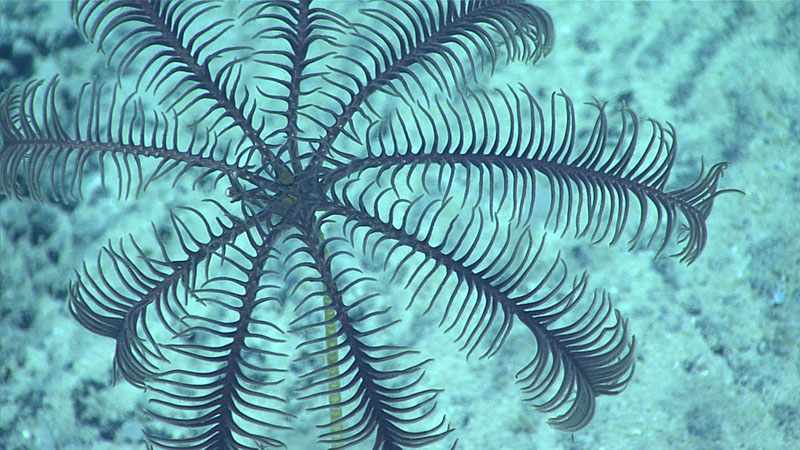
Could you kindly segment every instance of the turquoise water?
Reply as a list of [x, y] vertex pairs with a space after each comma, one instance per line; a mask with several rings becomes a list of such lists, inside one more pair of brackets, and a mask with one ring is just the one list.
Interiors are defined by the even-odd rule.
[[[494, 359], [478, 361], [450, 351], [452, 337], [437, 330], [433, 319], [409, 316], [395, 332], [414, 328], [416, 321], [434, 323], [423, 332], [417, 348], [436, 360], [427, 377], [433, 385], [446, 387], [438, 409], [457, 430], [458, 449], [608, 448], [787, 449], [800, 447], [800, 246], [796, 238], [800, 221], [800, 57], [800, 6], [797, 2], [549, 2], [542, 4], [554, 18], [557, 36], [555, 50], [533, 67], [516, 64], [496, 71], [495, 84], [523, 82], [541, 100], [562, 88], [577, 104], [595, 97], [617, 105], [622, 100], [641, 115], [676, 125], [680, 151], [674, 175], [674, 187], [691, 181], [699, 169], [701, 156], [707, 164], [723, 160], [731, 163], [721, 184], [746, 191], [747, 196], [727, 195], [719, 198], [709, 221], [709, 243], [703, 255], [689, 268], [663, 257], [653, 263], [653, 251], [624, 252], [623, 246], [611, 248], [550, 236], [549, 242], [561, 248], [573, 273], [590, 272], [592, 286], [608, 289], [637, 339], [636, 378], [620, 396], [600, 398], [593, 423], [572, 436], [548, 428], [545, 417], [524, 404], [513, 378], [521, 360], [512, 339]], [[110, 386], [113, 343], [85, 331], [70, 316], [65, 303], [68, 283], [83, 261], [93, 265], [99, 248], [131, 233], [139, 239], [150, 238], [150, 222], [168, 224], [168, 208], [203, 198], [185, 186], [172, 189], [167, 182], [154, 184], [142, 201], [120, 201], [99, 195], [98, 181], [91, 179], [88, 200], [69, 207], [53, 207], [1, 198], [0, 206], [0, 449], [143, 448], [140, 429], [152, 422], [138, 411], [147, 404], [145, 395], [123, 382]], [[74, 93], [93, 76], [113, 82], [115, 73], [73, 29], [66, 2], [9, 2], [0, 2], [0, 75], [3, 85], [36, 77], [62, 76], [61, 90]], [[593, 110], [578, 106], [579, 124], [591, 125]], [[312, 436], [288, 442], [290, 448], [305, 448]]]

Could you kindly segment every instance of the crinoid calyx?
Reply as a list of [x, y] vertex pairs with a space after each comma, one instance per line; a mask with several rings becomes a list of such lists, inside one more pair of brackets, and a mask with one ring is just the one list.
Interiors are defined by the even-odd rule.
[[[706, 223], [725, 164], [716, 164], [684, 188], [666, 188], [675, 159], [675, 130], [652, 119], [643, 123], [623, 105], [620, 126], [609, 129], [604, 104], [593, 102], [598, 114], [580, 143], [572, 101], [562, 92], [540, 106], [525, 83], [486, 88], [494, 70], [511, 59], [533, 63], [553, 49], [552, 18], [538, 6], [515, 0], [334, 2], [280, 0], [251, 2], [75, 1], [71, 11], [80, 30], [118, 69], [118, 78], [84, 85], [73, 112], [65, 114], [58, 98], [57, 79], [14, 86], [0, 96], [0, 187], [9, 195], [47, 202], [76, 202], [94, 176], [107, 193], [135, 201], [153, 183], [186, 184], [206, 200], [173, 209], [169, 224], [153, 225], [154, 235], [112, 241], [79, 270], [69, 288], [69, 311], [90, 331], [115, 340], [114, 374], [149, 392], [148, 414], [163, 423], [145, 427], [147, 442], [165, 448], [260, 448], [280, 445], [302, 422], [319, 424], [321, 444], [346, 447], [366, 441], [376, 449], [451, 445], [453, 429], [434, 401], [448, 386], [430, 386], [425, 377], [425, 335], [438, 327], [451, 334], [465, 354], [483, 358], [502, 352], [525, 353], [528, 364], [516, 368], [523, 399], [548, 415], [553, 428], [576, 432], [591, 421], [597, 396], [621, 393], [633, 375], [633, 337], [605, 291], [589, 289], [586, 274], [571, 278], [561, 257], [546, 257], [536, 229], [585, 237], [586, 241], [651, 245], [690, 264], [706, 246]], [[433, 318], [435, 328], [418, 334], [396, 324]], [[504, 346], [513, 334], [528, 345]]]

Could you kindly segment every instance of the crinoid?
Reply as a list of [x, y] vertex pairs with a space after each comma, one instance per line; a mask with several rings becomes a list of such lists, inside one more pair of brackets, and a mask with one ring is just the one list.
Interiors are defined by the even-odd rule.
[[[546, 258], [534, 229], [586, 237], [592, 242], [647, 244], [691, 264], [705, 247], [706, 224], [725, 164], [715, 164], [686, 188], [666, 189], [675, 158], [675, 130], [651, 119], [641, 140], [638, 116], [623, 106], [620, 129], [609, 130], [604, 103], [593, 102], [598, 114], [584, 142], [578, 142], [573, 104], [564, 93], [554, 94], [542, 108], [525, 84], [480, 88], [496, 67], [509, 59], [534, 63], [553, 48], [554, 31], [550, 16], [538, 6], [515, 0], [363, 2], [359, 12], [348, 3], [278, 0], [240, 3], [238, 12], [223, 2], [119, 1], [73, 1], [72, 12], [79, 28], [119, 69], [119, 80], [84, 85], [73, 113], [63, 117], [55, 78], [12, 87], [0, 96], [0, 185], [8, 195], [50, 202], [76, 202], [92, 176], [119, 198], [138, 198], [152, 183], [188, 183], [207, 200], [172, 210], [170, 226], [153, 227], [153, 236], [109, 242], [92, 264], [85, 264], [69, 287], [69, 311], [89, 331], [115, 340], [114, 373], [151, 395], [147, 413], [165, 424], [145, 429], [147, 442], [165, 448], [258, 448], [281, 445], [300, 413], [321, 427], [319, 442], [338, 448], [368, 441], [375, 448], [423, 447], [449, 437], [454, 430], [434, 405], [445, 386], [431, 386], [423, 376], [425, 335], [396, 336], [397, 321], [436, 317], [440, 328], [450, 332], [466, 356], [489, 357], [505, 350], [511, 332], [527, 336], [527, 365], [516, 369], [524, 400], [553, 417], [548, 422], [559, 430], [576, 431], [590, 423], [597, 396], [621, 393], [633, 375], [633, 337], [606, 292], [589, 290], [586, 274], [571, 278], [561, 257]], [[122, 91], [130, 72], [138, 71], [132, 95]], [[252, 38], [235, 44], [230, 40], [252, 30]]]

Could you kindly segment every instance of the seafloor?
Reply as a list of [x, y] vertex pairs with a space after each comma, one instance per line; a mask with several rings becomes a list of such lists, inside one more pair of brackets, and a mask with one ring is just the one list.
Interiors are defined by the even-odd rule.
[[[665, 257], [653, 262], [653, 251], [624, 252], [623, 246], [608, 248], [566, 238], [562, 247], [573, 271], [589, 270], [592, 285], [609, 290], [637, 338], [636, 378], [622, 395], [600, 398], [593, 423], [576, 434], [564, 434], [547, 427], [544, 417], [525, 404], [514, 382], [513, 340], [494, 359], [465, 361], [462, 353], [443, 352], [453, 338], [432, 327], [424, 331], [417, 348], [437, 361], [428, 369], [430, 380], [446, 380], [439, 407], [457, 431], [459, 449], [800, 449], [800, 59], [800, 2], [617, 2], [545, 2], [557, 26], [556, 49], [534, 67], [519, 65], [496, 71], [495, 82], [523, 82], [542, 100], [561, 88], [578, 103], [596, 97], [616, 104], [622, 100], [642, 115], [673, 123], [678, 131], [680, 151], [674, 176], [681, 184], [693, 179], [701, 163], [731, 162], [721, 186], [744, 190], [747, 196], [725, 195], [718, 199], [708, 224], [710, 239], [703, 255], [689, 268]], [[141, 429], [152, 421], [141, 413], [146, 397], [125, 383], [110, 386], [113, 343], [87, 332], [72, 319], [66, 306], [67, 285], [84, 260], [92, 263], [102, 245], [128, 235], [150, 238], [150, 223], [167, 224], [167, 208], [196, 201], [198, 195], [164, 184], [150, 188], [144, 200], [120, 201], [98, 195], [68, 206], [48, 206], [0, 195], [0, 449], [143, 449]], [[96, 78], [114, 81], [113, 71], [71, 25], [68, 1], [4, 1], [0, 1], [0, 89], [33, 78], [48, 78], [61, 73], [61, 90], [75, 94], [83, 83]], [[579, 124], [591, 125], [591, 109], [578, 106]], [[298, 441], [287, 441], [289, 448], [302, 448]]]

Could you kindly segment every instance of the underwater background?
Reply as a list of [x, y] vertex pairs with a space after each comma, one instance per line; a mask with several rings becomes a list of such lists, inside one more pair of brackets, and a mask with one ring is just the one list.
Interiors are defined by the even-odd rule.
[[[546, 417], [525, 404], [513, 377], [519, 366], [507, 363], [504, 352], [514, 352], [510, 342], [494, 359], [465, 361], [464, 353], [441, 352], [453, 339], [432, 326], [416, 346], [437, 361], [427, 376], [447, 380], [439, 405], [457, 431], [459, 449], [800, 449], [800, 86], [800, 2], [539, 2], [553, 17], [557, 33], [554, 51], [534, 66], [515, 64], [496, 70], [493, 84], [524, 82], [544, 105], [551, 92], [562, 89], [575, 101], [579, 126], [591, 126], [595, 111], [579, 104], [595, 97], [609, 102], [609, 126], [619, 125], [614, 105], [623, 101], [641, 116], [671, 122], [677, 129], [679, 151], [672, 186], [684, 185], [696, 177], [701, 163], [730, 162], [721, 184], [747, 193], [719, 196], [708, 223], [710, 241], [701, 257], [688, 268], [666, 257], [653, 261], [653, 250], [626, 252], [624, 246], [588, 245], [587, 241], [564, 238], [559, 244], [574, 274], [587, 269], [593, 286], [608, 289], [637, 339], [636, 374], [627, 389], [616, 397], [600, 397], [593, 423], [574, 435], [556, 432], [545, 424]], [[123, 382], [110, 386], [114, 342], [89, 333], [70, 317], [65, 301], [68, 283], [82, 263], [93, 264], [100, 247], [131, 234], [145, 240], [150, 236], [150, 222], [167, 223], [169, 208], [203, 198], [199, 194], [173, 188], [166, 182], [152, 184], [145, 199], [122, 201], [96, 194], [70, 206], [49, 206], [0, 196], [0, 449], [144, 449], [141, 430], [150, 420], [139, 411], [147, 404], [144, 394]], [[31, 79], [61, 75], [60, 91], [76, 96], [82, 84], [95, 78], [116, 82], [115, 69], [79, 35], [69, 16], [69, 1], [0, 1], [0, 89]], [[302, 443], [287, 441], [288, 448], [304, 448]], [[440, 442], [445, 449], [453, 439]]]

